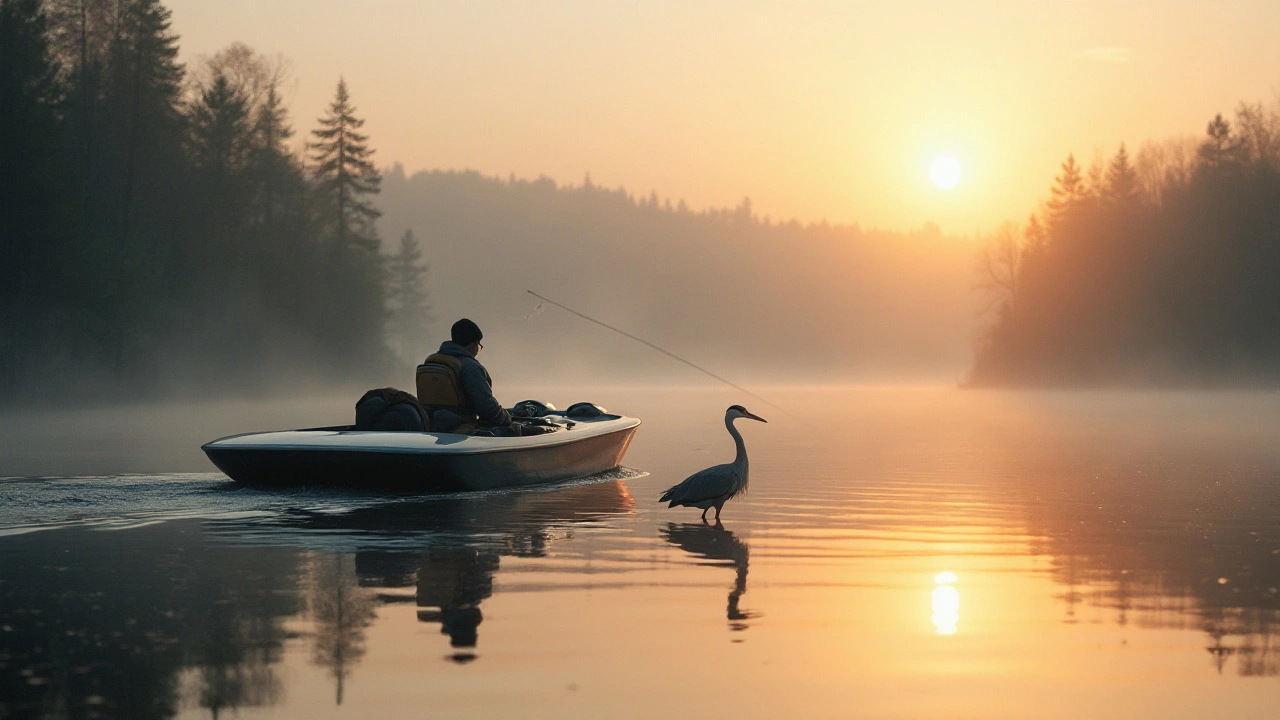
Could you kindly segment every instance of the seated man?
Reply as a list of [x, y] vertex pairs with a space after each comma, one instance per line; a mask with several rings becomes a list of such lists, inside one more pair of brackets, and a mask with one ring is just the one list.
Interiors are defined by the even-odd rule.
[[493, 427], [505, 427], [511, 425], [511, 416], [493, 396], [491, 376], [475, 357], [483, 347], [481, 342], [483, 335], [478, 325], [469, 319], [463, 318], [454, 323], [451, 329], [451, 339], [440, 346], [438, 353], [456, 358], [460, 361], [461, 367], [460, 373], [463, 390], [480, 423]]

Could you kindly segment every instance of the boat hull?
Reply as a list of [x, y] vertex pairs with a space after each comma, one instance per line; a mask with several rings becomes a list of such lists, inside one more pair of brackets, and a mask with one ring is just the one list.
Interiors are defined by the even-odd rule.
[[483, 490], [557, 482], [604, 472], [618, 467], [640, 421], [629, 418], [619, 418], [596, 427], [584, 422], [573, 429], [550, 435], [527, 438], [480, 438], [434, 433], [362, 433], [338, 429], [255, 434], [225, 438], [202, 446], [209, 459], [230, 478], [244, 484], [264, 486], [329, 486], [387, 489], [412, 492]]

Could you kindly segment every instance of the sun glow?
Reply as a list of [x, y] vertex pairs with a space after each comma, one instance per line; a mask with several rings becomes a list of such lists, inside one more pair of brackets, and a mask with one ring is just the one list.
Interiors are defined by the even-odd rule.
[[941, 189], [948, 190], [953, 188], [959, 183], [962, 173], [961, 166], [955, 158], [948, 156], [941, 156], [934, 160], [929, 170], [929, 176], [934, 185]]
[[934, 579], [936, 586], [932, 593], [932, 618], [936, 634], [943, 635], [952, 635], [956, 634], [959, 617], [960, 602], [959, 593], [956, 588], [951, 585], [959, 579], [954, 572], [945, 571], [936, 575]]

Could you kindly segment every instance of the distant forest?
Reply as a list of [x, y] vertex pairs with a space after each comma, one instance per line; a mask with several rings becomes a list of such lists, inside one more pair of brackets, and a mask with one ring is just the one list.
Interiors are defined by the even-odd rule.
[[471, 171], [426, 171], [408, 175], [397, 166], [386, 171], [378, 201], [386, 227], [418, 229], [431, 263], [431, 297], [437, 334], [407, 338], [410, 356], [428, 351], [452, 318], [465, 314], [480, 323], [486, 334], [485, 360], [501, 379], [569, 377], [576, 381], [710, 382], [703, 376], [641, 345], [547, 305], [541, 308], [529, 289], [631, 332], [735, 380], [757, 384], [779, 384], [960, 379], [971, 362], [977, 304], [973, 275], [974, 240], [943, 234], [934, 224], [906, 233], [761, 217], [745, 197], [737, 207], [696, 211], [654, 192], [640, 196], [597, 184], [588, 176], [578, 185], [561, 185], [549, 179], [494, 178]]
[[1146, 144], [1134, 157], [1122, 146], [1110, 160], [1097, 159], [1087, 171], [1068, 155], [1042, 209], [1024, 226], [1003, 227], [981, 256], [981, 273], [997, 309], [996, 319], [980, 345], [971, 378], [973, 385], [1203, 384], [1208, 385], [1280, 383], [1280, 108], [1243, 104], [1231, 119], [1218, 115], [1208, 123], [1205, 137]]

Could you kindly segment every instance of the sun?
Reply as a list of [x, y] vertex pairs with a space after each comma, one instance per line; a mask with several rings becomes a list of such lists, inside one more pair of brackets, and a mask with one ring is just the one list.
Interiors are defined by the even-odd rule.
[[955, 158], [948, 156], [940, 156], [935, 159], [929, 169], [929, 176], [934, 185], [941, 189], [948, 190], [953, 188], [959, 183], [962, 173], [961, 166]]

